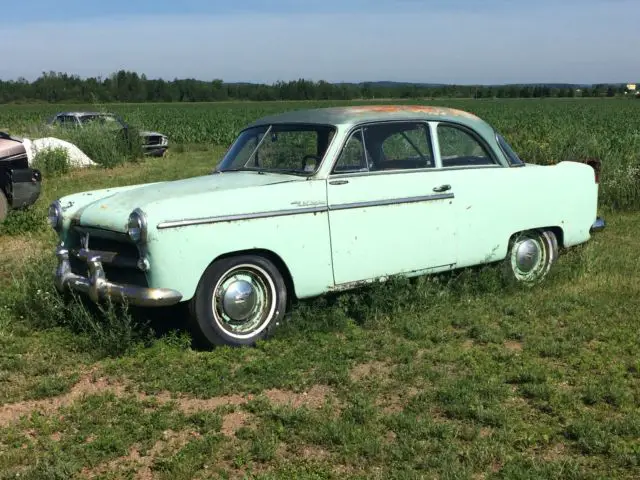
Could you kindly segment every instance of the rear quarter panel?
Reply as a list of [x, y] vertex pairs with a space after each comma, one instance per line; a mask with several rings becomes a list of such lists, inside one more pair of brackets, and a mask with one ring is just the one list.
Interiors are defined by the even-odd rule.
[[562, 230], [563, 246], [570, 247], [587, 241], [590, 237], [590, 228], [597, 215], [597, 203], [598, 187], [595, 182], [593, 169], [588, 165], [572, 162], [564, 162], [551, 166], [528, 165], [524, 167], [508, 168], [503, 167], [452, 171], [451, 183], [454, 188], [457, 216], [458, 267], [464, 267], [503, 259], [507, 255], [509, 239], [517, 232], [537, 228], [556, 227]]

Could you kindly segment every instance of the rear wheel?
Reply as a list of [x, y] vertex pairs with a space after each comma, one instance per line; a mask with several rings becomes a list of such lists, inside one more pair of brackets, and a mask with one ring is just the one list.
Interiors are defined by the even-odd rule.
[[8, 214], [9, 208], [9, 206], [8, 201], [6, 196], [2, 190], [0, 190], [0, 223], [2, 223], [6, 218]]
[[518, 233], [511, 241], [508, 255], [505, 260], [504, 271], [506, 280], [510, 283], [531, 286], [540, 283], [547, 275], [558, 256], [558, 243], [555, 234], [549, 230], [534, 230]]
[[245, 345], [254, 345], [257, 341], [266, 337], [285, 315], [287, 296], [286, 286], [283, 278], [276, 266], [266, 258], [258, 255], [240, 255], [219, 260], [210, 265], [202, 276], [194, 297], [190, 303], [192, 329], [196, 340], [209, 346], [222, 345], [240, 346]]

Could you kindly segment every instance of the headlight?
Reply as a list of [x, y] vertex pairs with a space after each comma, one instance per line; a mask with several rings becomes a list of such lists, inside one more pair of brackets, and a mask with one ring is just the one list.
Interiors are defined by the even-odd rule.
[[147, 223], [145, 214], [139, 209], [135, 209], [130, 215], [128, 221], [127, 228], [127, 232], [132, 241], [136, 243], [145, 243], [147, 234]]
[[51, 227], [56, 231], [60, 231], [62, 224], [62, 214], [60, 204], [58, 201], [54, 201], [49, 207], [48, 212], [48, 222]]

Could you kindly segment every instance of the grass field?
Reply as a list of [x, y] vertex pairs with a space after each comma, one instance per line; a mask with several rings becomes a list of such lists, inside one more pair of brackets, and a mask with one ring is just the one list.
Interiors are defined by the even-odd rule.
[[[183, 311], [176, 309], [160, 314], [115, 311], [93, 312], [76, 305], [64, 308], [51, 286], [53, 235], [44, 225], [47, 203], [62, 195], [82, 190], [192, 176], [210, 172], [237, 127], [268, 111], [298, 108], [303, 104], [125, 106], [108, 108], [177, 138], [167, 157], [112, 168], [75, 172], [46, 179], [42, 198], [31, 210], [12, 215], [0, 232], [0, 479], [135, 478], [349, 478], [410, 479], [416, 478], [525, 479], [640, 478], [640, 368], [637, 327], [640, 317], [640, 228], [639, 203], [640, 105], [617, 100], [533, 101], [448, 103], [480, 114], [498, 126], [527, 159], [549, 164], [572, 154], [598, 156], [604, 160], [602, 208], [609, 226], [589, 243], [563, 254], [545, 284], [532, 289], [504, 288], [494, 267], [413, 281], [402, 281], [299, 304], [273, 338], [252, 349], [193, 350], [181, 325]], [[1, 107], [0, 127], [26, 130], [29, 121], [68, 107]]]

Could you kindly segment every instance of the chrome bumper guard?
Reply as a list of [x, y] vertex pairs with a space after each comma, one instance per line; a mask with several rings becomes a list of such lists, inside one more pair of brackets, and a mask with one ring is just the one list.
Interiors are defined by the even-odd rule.
[[597, 217], [595, 221], [591, 227], [590, 230], [591, 233], [601, 231], [605, 228], [606, 224], [604, 219], [600, 217]]
[[[69, 258], [69, 249], [59, 246], [56, 250], [56, 255], [58, 259], [58, 264], [55, 274], [55, 287], [61, 292], [67, 289], [83, 293], [96, 303], [102, 300], [109, 299], [114, 302], [146, 307], [153, 307], [174, 305], [180, 301], [183, 296], [177, 291], [169, 289], [138, 287], [130, 285], [112, 283], [106, 279], [101, 257], [96, 254], [81, 259], [86, 261], [89, 273], [89, 278], [72, 273]], [[89, 252], [85, 250], [81, 253]]]

